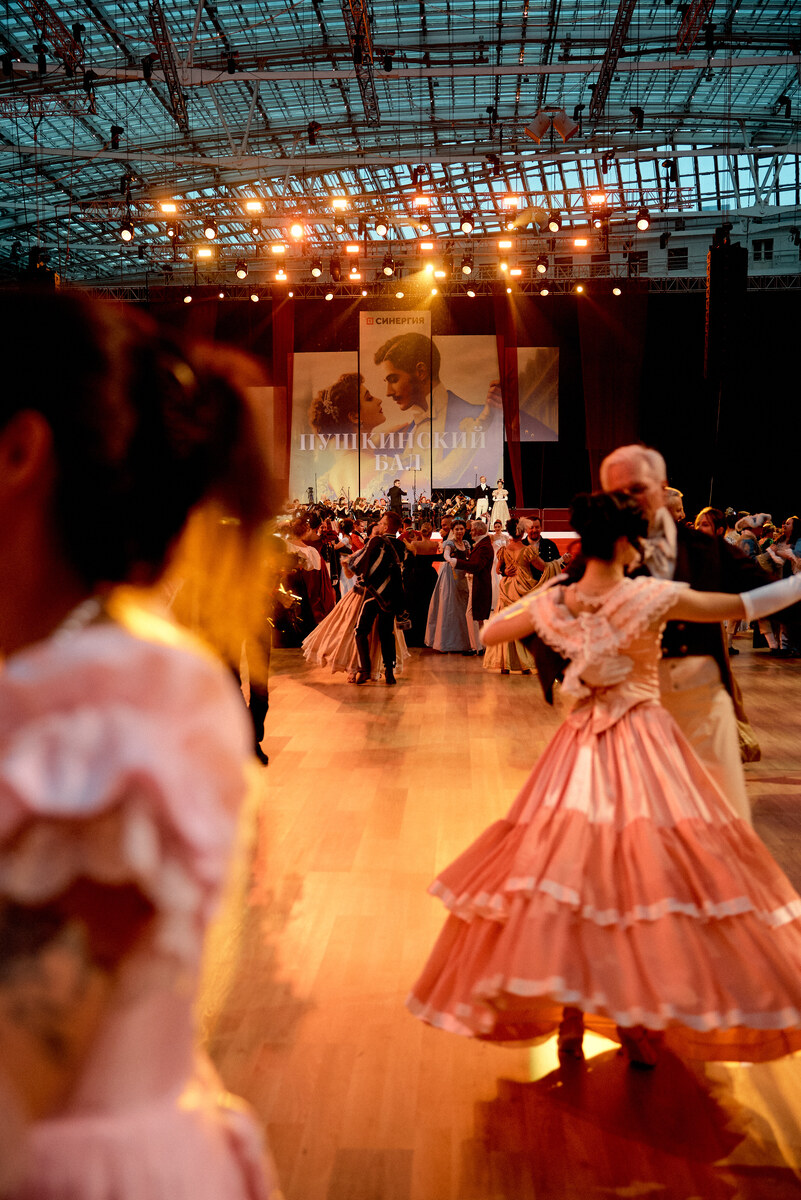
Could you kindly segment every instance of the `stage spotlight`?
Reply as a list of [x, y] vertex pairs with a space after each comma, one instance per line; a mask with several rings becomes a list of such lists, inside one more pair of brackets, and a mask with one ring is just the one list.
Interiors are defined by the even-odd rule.
[[553, 211], [549, 214], [548, 221], [548, 228], [550, 232], [555, 233], [560, 231], [562, 224], [560, 215], [558, 211]]
[[463, 275], [468, 276], [472, 274], [474, 267], [474, 260], [472, 255], [466, 255], [462, 258], [461, 269]]
[[382, 267], [383, 274], [388, 277], [391, 277], [395, 271], [395, 265], [391, 255], [389, 254], [384, 256]]
[[183, 303], [188, 304], [192, 302], [192, 294], [188, 292], [183, 295]]
[[120, 237], [125, 242], [130, 242], [134, 236], [134, 226], [130, 219], [126, 219], [120, 226]]
[[540, 255], [536, 261], [536, 271], [540, 274], [544, 274], [547, 272], [549, 263], [546, 255]]
[[383, 220], [376, 223], [375, 230], [377, 236], [380, 240], [386, 238], [389, 228], [387, 222]]
[[643, 129], [644, 125], [644, 118], [645, 114], [643, 108], [639, 106], [632, 106], [629, 111], [635, 119], [635, 129], [639, 131]]
[[612, 290], [612, 294], [616, 296], [620, 296], [622, 293], [621, 287], [615, 286]]
[[390, 73], [393, 68], [393, 57], [391, 53], [384, 53], [382, 60], [382, 66], [385, 72]]
[[236, 264], [235, 272], [238, 279], [243, 280], [248, 276], [248, 266], [245, 260], [239, 259]]
[[636, 222], [637, 228], [641, 231], [646, 231], [650, 227], [651, 221], [650, 213], [647, 207], [641, 206], [637, 213]]
[[547, 286], [545, 286], [540, 289], [540, 293], [539, 293], [541, 296], [545, 296], [549, 295], [549, 290]]
[[251, 301], [255, 303], [259, 303], [259, 297], [258, 293], [254, 292], [250, 294], [250, 297]]
[[578, 132], [579, 128], [578, 122], [569, 117], [563, 108], [553, 115], [552, 122], [554, 130], [561, 136], [564, 142], [568, 140]]
[[262, 237], [262, 229], [261, 222], [257, 220], [253, 220], [250, 225], [250, 233], [253, 240], [258, 242]]
[[143, 77], [144, 81], [150, 81], [152, 77], [153, 63], [158, 56], [150, 53], [142, 58], [141, 62]]
[[321, 125], [316, 121], [311, 121], [307, 127], [308, 144], [313, 147], [317, 142], [317, 137], [321, 129]]
[[118, 125], [114, 124], [110, 128], [110, 146], [112, 150], [116, 150], [120, 148], [120, 137], [124, 132], [124, 128]]
[[431, 229], [431, 222], [429, 217], [425, 216], [421, 216], [417, 222], [417, 226], [420, 233], [428, 233]]
[[471, 298], [475, 298], [476, 294], [474, 290], [470, 289], [467, 292], [467, 296]]
[[399, 299], [403, 299], [405, 294], [404, 293], [404, 292], [400, 290], [396, 292], [396, 298]]
[[298, 241], [302, 239], [305, 233], [304, 226], [299, 223], [294, 223], [290, 229], [290, 235], [294, 240]]
[[311, 261], [310, 272], [313, 278], [318, 278], [321, 276], [323, 268], [322, 260], [320, 258], [316, 258]]
[[329, 264], [329, 271], [332, 282], [341, 282], [341, 263], [339, 257], [331, 257]]
[[583, 294], [583, 293], [585, 289], [583, 284], [577, 284], [575, 290], [577, 294]]
[[205, 238], [212, 240], [216, 238], [218, 233], [217, 221], [212, 218], [205, 221], [203, 230]]
[[237, 53], [228, 53], [226, 62], [227, 72], [230, 75], [235, 74], [237, 69]]
[[465, 212], [460, 215], [460, 227], [462, 232], [466, 234], [471, 234], [475, 228], [474, 215], [472, 212]]
[[506, 291], [507, 294], [511, 294], [512, 292], [512, 288], [507, 286]]
[[325, 296], [325, 301], [329, 301], [333, 300], [333, 294], [332, 292], [328, 292]]
[[547, 132], [551, 124], [551, 115], [540, 110], [524, 129], [525, 134], [539, 143]]

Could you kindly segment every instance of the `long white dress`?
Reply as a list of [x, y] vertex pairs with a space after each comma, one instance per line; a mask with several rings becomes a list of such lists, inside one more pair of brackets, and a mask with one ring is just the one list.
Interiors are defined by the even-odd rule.
[[489, 519], [489, 526], [492, 527], [496, 521], [500, 521], [505, 525], [510, 518], [509, 509], [507, 503], [509, 493], [507, 489], [503, 488], [496, 488], [492, 494], [494, 503], [492, 509]]
[[228, 672], [177, 629], [142, 612], [126, 626], [109, 620], [57, 634], [10, 657], [0, 673], [0, 894], [25, 906], [49, 904], [83, 877], [106, 885], [133, 884], [156, 910], [148, 930], [125, 959], [113, 985], [109, 1007], [68, 1101], [50, 1117], [33, 1122], [26, 1133], [24, 1180], [8, 1196], [17, 1200], [277, 1200], [280, 1194], [272, 1166], [266, 1161], [259, 1130], [243, 1104], [229, 1095], [196, 1045], [193, 1011], [204, 933], [220, 898], [251, 753], [252, 734], [241, 698]]

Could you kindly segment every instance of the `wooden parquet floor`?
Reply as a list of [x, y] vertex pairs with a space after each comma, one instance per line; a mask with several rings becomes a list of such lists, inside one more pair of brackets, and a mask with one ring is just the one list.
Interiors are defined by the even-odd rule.
[[[373, 684], [358, 689], [304, 663], [298, 650], [276, 652], [265, 744], [271, 765], [261, 770], [240, 858], [241, 869], [209, 947], [201, 1020], [213, 1056], [231, 1090], [247, 1098], [264, 1122], [288, 1200], [582, 1200], [615, 1196], [686, 1200], [801, 1198], [801, 1058], [766, 1065], [689, 1068], [670, 1058], [649, 1074], [629, 1070], [608, 1042], [595, 1041], [586, 1067], [560, 1070], [552, 1043], [533, 1051], [501, 1049], [433, 1031], [407, 1015], [403, 1000], [441, 926], [444, 910], [425, 891], [434, 874], [491, 821], [504, 813], [563, 714], [543, 704], [535, 677], [488, 675], [478, 660], [418, 651], [395, 689]], [[778, 662], [750, 650], [742, 636], [736, 670], [764, 757], [747, 770], [757, 830], [801, 891], [801, 663]]]

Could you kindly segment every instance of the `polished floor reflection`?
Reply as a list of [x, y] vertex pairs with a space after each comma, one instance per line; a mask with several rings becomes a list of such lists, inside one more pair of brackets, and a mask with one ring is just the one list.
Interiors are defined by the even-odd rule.
[[[250, 1099], [265, 1124], [289, 1200], [584, 1200], [588, 1197], [657, 1197], [661, 1200], [801, 1197], [801, 1057], [755, 1066], [717, 1064], [698, 1069], [667, 1057], [653, 1073], [627, 1069], [609, 1042], [593, 1041], [586, 1065], [560, 1070], [552, 1042], [532, 1050], [506, 1050], [434, 1032], [407, 1015], [402, 1003], [441, 924], [444, 911], [425, 891], [433, 875], [485, 826], [506, 810], [563, 713], [543, 704], [535, 677], [488, 675], [477, 660], [417, 650], [397, 687], [351, 685], [305, 665], [298, 650], [276, 652], [266, 739], [271, 765], [261, 770], [243, 837], [240, 869], [211, 945], [200, 1021], [228, 1086]], [[801, 666], [752, 652], [742, 636], [736, 670], [764, 757], [747, 768], [756, 828], [801, 890]]]

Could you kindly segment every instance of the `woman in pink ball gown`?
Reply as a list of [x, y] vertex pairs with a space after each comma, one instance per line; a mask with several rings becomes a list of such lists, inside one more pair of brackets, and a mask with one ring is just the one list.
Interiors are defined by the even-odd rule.
[[[255, 561], [255, 534], [270, 504], [258, 416], [236, 378], [236, 355], [173, 343], [142, 318], [76, 298], [10, 295], [0, 300], [0, 323], [9, 373], [0, 400], [0, 727], [0, 1121], [3, 1134], [0, 1191], [12, 1200], [273, 1200], [280, 1194], [258, 1127], [242, 1103], [227, 1094], [208, 1061], [196, 1050], [193, 1011], [204, 934], [221, 894], [252, 743], [244, 703], [228, 669], [193, 637], [116, 585], [158, 584], [191, 511], [212, 496], [243, 538], [240, 567]], [[35, 329], [47, 329], [48, 353], [33, 366], [21, 350]], [[225, 597], [230, 610], [238, 609], [235, 586]]]
[[741, 596], [693, 592], [685, 584], [625, 576], [645, 527], [639, 511], [624, 497], [579, 497], [572, 514], [588, 564], [580, 582], [532, 593], [488, 623], [482, 634], [487, 645], [535, 634], [568, 661], [563, 688], [577, 703], [540, 758], [506, 818], [494, 823], [436, 879], [430, 890], [444, 901], [451, 914], [407, 1003], [413, 1013], [434, 1026], [460, 1034], [505, 1043], [529, 1042], [559, 1029], [560, 1053], [580, 1058], [583, 1024], [620, 1041], [633, 1064], [653, 1066], [661, 1043], [687, 1058], [762, 1061], [801, 1049], [801, 900], [748, 824], [737, 816], [659, 700], [660, 633], [668, 618], [704, 621], [759, 616], [788, 605], [801, 594], [799, 577]]

